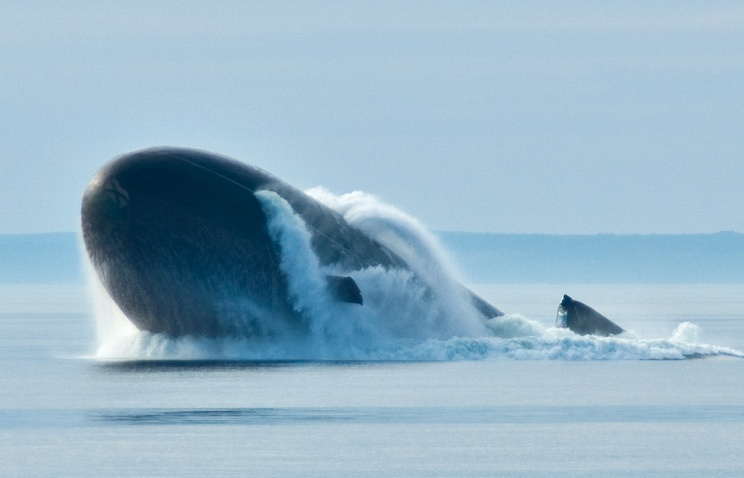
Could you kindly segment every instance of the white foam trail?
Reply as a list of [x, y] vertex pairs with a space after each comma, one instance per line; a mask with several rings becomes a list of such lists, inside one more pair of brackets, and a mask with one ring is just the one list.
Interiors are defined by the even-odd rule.
[[[700, 327], [682, 322], [669, 339], [640, 339], [629, 333], [616, 337], [579, 336], [566, 329], [548, 328], [519, 314], [511, 314], [483, 322], [462, 293], [456, 280], [457, 273], [434, 236], [413, 218], [369, 195], [357, 192], [337, 197], [318, 187], [308, 193], [344, 216], [347, 221], [406, 260], [414, 272], [377, 267], [351, 272], [321, 266], [310, 245], [310, 235], [305, 224], [284, 199], [270, 191], [256, 193], [269, 219], [268, 230], [281, 249], [281, 268], [287, 276], [292, 305], [300, 314], [309, 332], [305, 337], [287, 337], [272, 343], [255, 340], [228, 338], [213, 339], [186, 337], [176, 338], [138, 331], [105, 292], [90, 264], [86, 264], [98, 328], [98, 359], [269, 360], [475, 360], [503, 358], [533, 360], [627, 360], [670, 359], [722, 355], [744, 357], [744, 352], [698, 343]], [[365, 306], [335, 302], [328, 294], [325, 285], [326, 274], [350, 274], [363, 292]]]
[[675, 360], [720, 355], [744, 358], [744, 352], [722, 347], [703, 344], [686, 344], [663, 339], [637, 340], [613, 337], [577, 336], [568, 330], [561, 333], [547, 333], [540, 337], [528, 337], [516, 339], [508, 339], [489, 337], [477, 339], [466, 339], [456, 338], [446, 341], [430, 340], [405, 350], [399, 350], [389, 358], [400, 360], [476, 360], [505, 358], [523, 360]]

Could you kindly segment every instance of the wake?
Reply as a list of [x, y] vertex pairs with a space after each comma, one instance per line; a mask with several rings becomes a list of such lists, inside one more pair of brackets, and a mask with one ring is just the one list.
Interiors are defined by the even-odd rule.
[[[347, 222], [396, 253], [409, 264], [413, 272], [375, 267], [351, 273], [363, 293], [364, 306], [335, 302], [325, 287], [325, 275], [346, 275], [345, 271], [322, 266], [312, 250], [307, 226], [283, 198], [272, 192], [263, 191], [256, 194], [268, 218], [269, 233], [281, 249], [281, 268], [288, 279], [289, 293], [293, 306], [305, 323], [308, 334], [278, 336], [273, 339], [171, 337], [139, 331], [134, 327], [104, 290], [90, 266], [88, 276], [94, 302], [98, 334], [97, 358], [103, 360], [344, 360], [427, 361], [478, 360], [503, 358], [525, 360], [670, 360], [715, 356], [744, 357], [744, 352], [697, 342], [697, 326], [683, 322], [668, 339], [640, 339], [628, 333], [613, 337], [578, 336], [569, 330], [549, 327], [518, 314], [502, 316], [484, 322], [461, 289], [457, 271], [434, 236], [415, 219], [369, 195], [359, 192], [336, 196], [320, 188], [306, 191], [317, 200], [339, 212]], [[230, 316], [240, 320], [240, 310], [230, 310]]]

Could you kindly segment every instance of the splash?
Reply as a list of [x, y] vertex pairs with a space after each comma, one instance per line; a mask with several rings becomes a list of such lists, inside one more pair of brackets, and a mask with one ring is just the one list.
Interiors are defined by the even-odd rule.
[[[269, 233], [281, 249], [281, 268], [288, 279], [290, 296], [296, 311], [301, 313], [311, 332], [308, 337], [309, 347], [316, 357], [338, 357], [340, 352], [346, 356], [360, 356], [408, 340], [420, 341], [430, 338], [448, 339], [455, 336], [478, 337], [487, 331], [464, 294], [452, 293], [458, 291], [440, 261], [438, 266], [425, 268], [420, 263], [414, 266], [418, 278], [423, 278], [424, 284], [414, 279], [414, 274], [404, 270], [388, 270], [382, 267], [374, 267], [351, 273], [364, 294], [365, 306], [335, 302], [328, 294], [324, 279], [326, 275], [346, 273], [334, 268], [321, 266], [310, 245], [310, 235], [304, 223], [285, 200], [273, 192], [263, 191], [256, 194], [268, 216]], [[428, 244], [420, 244], [422, 256], [437, 262]], [[398, 220], [395, 231], [400, 235], [415, 235], [415, 230], [406, 230]], [[377, 232], [384, 230], [378, 223]], [[421, 257], [416, 257], [417, 262], [423, 263]], [[381, 235], [372, 235], [376, 240]]]
[[[620, 337], [578, 336], [566, 329], [549, 328], [540, 335], [510, 338], [488, 337], [473, 340], [457, 338], [445, 341], [430, 340], [399, 353], [413, 360], [476, 360], [505, 358], [523, 360], [674, 360], [719, 356], [726, 356], [744, 358], [744, 352], [728, 348], [705, 344], [680, 342], [674, 339], [639, 339]], [[405, 359], [398, 355], [397, 360]]]
[[670, 340], [675, 342], [686, 343], [693, 343], [698, 342], [701, 334], [701, 330], [699, 326], [689, 322], [683, 322], [675, 329], [672, 336]]
[[413, 272], [375, 267], [351, 273], [364, 295], [364, 306], [336, 302], [328, 295], [324, 276], [349, 273], [321, 265], [312, 250], [307, 226], [286, 201], [273, 192], [263, 191], [256, 194], [268, 218], [269, 233], [281, 251], [281, 267], [287, 278], [291, 302], [310, 332], [303, 337], [289, 336], [272, 342], [233, 338], [175, 338], [137, 330], [107, 294], [89, 263], [87, 269], [97, 319], [99, 359], [241, 360], [476, 360], [506, 358], [524, 360], [628, 360], [671, 359], [723, 355], [744, 357], [744, 352], [698, 343], [700, 328], [690, 323], [681, 323], [669, 339], [639, 339], [627, 333], [616, 337], [577, 336], [569, 330], [549, 327], [518, 314], [502, 316], [484, 322], [460, 290], [457, 271], [434, 236], [415, 219], [367, 194], [355, 192], [340, 197], [318, 188], [307, 193], [340, 213], [346, 221], [400, 256], [410, 265]]
[[318, 201], [341, 214], [348, 223], [383, 245], [394, 251], [408, 263], [416, 273], [429, 278], [448, 282], [460, 280], [459, 272], [435, 236], [417, 220], [398, 209], [381, 201], [375, 196], [359, 191], [337, 196], [321, 187], [317, 187], [304, 191]]

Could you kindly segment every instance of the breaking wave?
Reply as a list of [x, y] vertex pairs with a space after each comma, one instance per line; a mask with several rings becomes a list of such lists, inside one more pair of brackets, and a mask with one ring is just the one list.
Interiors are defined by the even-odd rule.
[[364, 306], [335, 302], [325, 288], [325, 275], [345, 272], [321, 266], [310, 245], [310, 235], [305, 224], [285, 200], [273, 192], [263, 191], [256, 194], [269, 218], [268, 229], [282, 252], [281, 268], [288, 278], [289, 293], [293, 305], [311, 331], [305, 338], [289, 337], [271, 342], [239, 338], [172, 338], [166, 335], [143, 332], [136, 329], [108, 296], [90, 266], [88, 275], [95, 304], [99, 346], [96, 357], [105, 360], [137, 359], [208, 360], [474, 360], [502, 358], [534, 360], [621, 360], [678, 359], [722, 355], [744, 357], [744, 352], [722, 347], [698, 343], [699, 327], [687, 322], [680, 324], [669, 339], [640, 339], [629, 333], [614, 337], [578, 336], [569, 330], [549, 327], [516, 313], [483, 321], [459, 286], [456, 269], [433, 235], [415, 219], [369, 195], [358, 192], [337, 196], [317, 187], [307, 193], [337, 211], [352, 225], [394, 251], [410, 264], [414, 272], [374, 267], [351, 274], [364, 294]]

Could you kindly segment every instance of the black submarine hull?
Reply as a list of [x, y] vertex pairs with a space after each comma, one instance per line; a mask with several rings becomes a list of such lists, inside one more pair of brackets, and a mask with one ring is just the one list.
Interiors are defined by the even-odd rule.
[[[342, 216], [299, 190], [259, 168], [222, 156], [198, 150], [179, 148], [152, 148], [123, 155], [106, 164], [90, 182], [82, 201], [81, 222], [86, 251], [103, 285], [119, 307], [140, 330], [174, 336], [234, 336], [267, 337], [307, 332], [307, 321], [296, 309], [290, 297], [288, 278], [281, 268], [282, 250], [270, 233], [264, 208], [256, 194], [260, 191], [271, 191], [287, 202], [308, 228], [312, 249], [320, 264], [344, 271], [345, 277], [328, 277], [329, 294], [341, 301], [363, 304], [362, 294], [353, 279], [353, 272], [377, 266], [410, 270], [409, 265], [392, 251], [348, 224]], [[500, 311], [463, 287], [484, 319], [501, 315]]]

